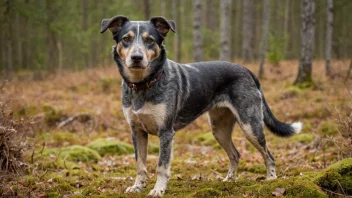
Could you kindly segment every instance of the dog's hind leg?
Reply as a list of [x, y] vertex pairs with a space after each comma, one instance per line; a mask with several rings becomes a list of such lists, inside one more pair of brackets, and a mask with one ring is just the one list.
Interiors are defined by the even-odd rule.
[[257, 91], [238, 97], [239, 99], [234, 102], [230, 109], [234, 112], [242, 130], [245, 134], [246, 137], [252, 144], [262, 155], [263, 159], [264, 159], [267, 171], [267, 180], [274, 179], [276, 178], [275, 163], [274, 158], [267, 148], [264, 134], [263, 107], [262, 102], [261, 93]]
[[228, 173], [226, 177], [223, 181], [228, 181], [232, 179], [236, 173], [240, 157], [239, 153], [235, 147], [232, 141], [232, 134], [233, 128], [236, 122], [236, 118], [228, 108], [214, 108], [209, 111], [209, 121], [211, 125], [213, 135], [218, 142], [226, 152], [228, 156], [230, 161]]
[[135, 155], [137, 163], [137, 173], [134, 185], [130, 187], [127, 188], [125, 192], [128, 193], [134, 193], [141, 192], [146, 188], [147, 172], [146, 161], [147, 155], [148, 135], [147, 133], [142, 130], [137, 130], [136, 127], [131, 127], [136, 129], [132, 129], [132, 138], [135, 151]]

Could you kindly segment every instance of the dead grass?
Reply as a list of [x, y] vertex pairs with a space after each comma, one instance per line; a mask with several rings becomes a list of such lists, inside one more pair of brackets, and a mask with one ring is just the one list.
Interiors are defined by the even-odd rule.
[[[24, 172], [27, 168], [27, 164], [23, 160], [23, 151], [27, 146], [25, 141], [25, 137], [24, 137], [29, 130], [28, 125], [21, 120], [18, 121], [14, 120], [12, 114], [7, 107], [8, 101], [0, 101], [0, 176], [7, 176], [13, 173], [20, 174]], [[0, 94], [5, 84], [5, 83], [0, 85]]]

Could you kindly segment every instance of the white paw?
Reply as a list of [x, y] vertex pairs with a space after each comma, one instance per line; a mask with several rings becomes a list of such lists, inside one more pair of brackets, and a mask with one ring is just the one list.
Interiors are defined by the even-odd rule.
[[150, 191], [147, 197], [153, 198], [158, 197], [162, 197], [165, 192], [165, 189], [161, 188], [163, 189], [154, 189]]
[[234, 180], [233, 177], [234, 176], [231, 176], [227, 175], [226, 178], [225, 178], [221, 181], [225, 182], [229, 182]]
[[146, 187], [136, 185], [132, 185], [134, 186], [128, 187], [125, 191], [125, 193], [138, 193], [142, 192], [145, 188]]
[[266, 180], [272, 180], [277, 179], [277, 176], [275, 175], [271, 175], [273, 176], [267, 176]]

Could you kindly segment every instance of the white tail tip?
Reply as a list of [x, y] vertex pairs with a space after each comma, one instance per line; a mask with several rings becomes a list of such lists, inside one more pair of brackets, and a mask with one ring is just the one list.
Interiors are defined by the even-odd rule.
[[295, 133], [297, 134], [301, 132], [303, 124], [300, 122], [295, 122], [290, 125], [293, 127]]

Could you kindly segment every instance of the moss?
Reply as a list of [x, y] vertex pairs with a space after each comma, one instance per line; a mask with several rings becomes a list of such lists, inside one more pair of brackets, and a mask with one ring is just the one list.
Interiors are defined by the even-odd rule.
[[103, 156], [107, 154], [118, 154], [116, 155], [130, 154], [134, 152], [133, 146], [129, 144], [122, 142], [119, 141], [115, 139], [107, 139], [99, 138], [92, 142], [87, 145], [90, 148], [96, 151], [101, 155]]
[[266, 172], [266, 167], [264, 165], [258, 164], [253, 164], [255, 165], [245, 166], [240, 166], [239, 169], [241, 171], [246, 171], [254, 173], [263, 174], [267, 173]]
[[218, 190], [216, 190], [212, 188], [205, 188], [203, 189], [202, 189], [193, 193], [191, 196], [192, 197], [217, 197], [221, 196], [221, 192]]
[[37, 107], [33, 105], [27, 105], [29, 106], [22, 107], [18, 110], [16, 114], [18, 115], [16, 116], [33, 116], [38, 113]]
[[326, 122], [324, 122], [319, 126], [318, 131], [320, 131], [323, 135], [324, 136], [332, 136], [337, 134], [338, 132], [338, 124], [334, 121], [330, 120]]
[[46, 197], [51, 198], [57, 198], [62, 197], [58, 194], [60, 193], [54, 192], [48, 192], [46, 195]]
[[148, 144], [148, 153], [153, 154], [158, 154], [159, 152], [159, 146], [155, 144]]
[[45, 122], [50, 126], [52, 126], [66, 118], [67, 116], [65, 115], [60, 111], [49, 105], [44, 105], [43, 108], [44, 113], [45, 117]]
[[316, 86], [311, 77], [309, 78], [304, 82], [300, 83], [295, 83], [295, 86], [301, 89], [307, 89], [314, 88], [312, 89], [316, 88]]
[[208, 146], [213, 146], [217, 144], [217, 142], [213, 135], [214, 134], [207, 132], [209, 133], [204, 133], [197, 136], [196, 135], [196, 140], [203, 145]]
[[61, 183], [54, 187], [54, 190], [60, 192], [69, 192], [74, 190], [74, 186], [73, 188], [69, 183]]
[[266, 181], [262, 184], [258, 184], [246, 187], [244, 187], [245, 191], [250, 193], [254, 195], [255, 197], [259, 196], [260, 197], [270, 197], [272, 196], [272, 192], [277, 188], [284, 188], [286, 193], [285, 192], [285, 197], [327, 197], [327, 196], [317, 185], [310, 181], [305, 180], [295, 177], [291, 177], [293, 178], [283, 179], [278, 179], [270, 181]]
[[30, 176], [32, 175], [28, 175], [23, 177], [24, 181], [24, 185], [27, 186], [31, 186], [35, 184], [35, 183], [39, 181], [40, 180], [36, 177]]
[[330, 166], [319, 174], [316, 178], [315, 181], [318, 185], [325, 189], [336, 192], [341, 193], [346, 193], [350, 195], [352, 195], [352, 158], [348, 158], [338, 162]]
[[294, 140], [305, 144], [309, 144], [311, 142], [315, 139], [315, 136], [314, 135], [305, 133], [301, 133], [301, 134], [296, 135], [290, 138], [292, 140]]
[[286, 88], [285, 91], [285, 97], [290, 97], [297, 96], [303, 93], [303, 91], [300, 87], [294, 86], [290, 86]]
[[53, 137], [54, 141], [62, 143], [60, 142], [66, 142], [70, 144], [76, 144], [80, 142], [78, 137], [77, 134], [72, 133], [68, 132], [55, 132], [54, 134], [53, 132]]
[[45, 150], [44, 149], [43, 155], [47, 155], [52, 154], [57, 156], [60, 158], [67, 160], [76, 161], [80, 161], [84, 162], [89, 161], [96, 161], [100, 159], [102, 157], [97, 152], [89, 148], [82, 146], [78, 145], [75, 145], [67, 147], [61, 148], [53, 148]]

